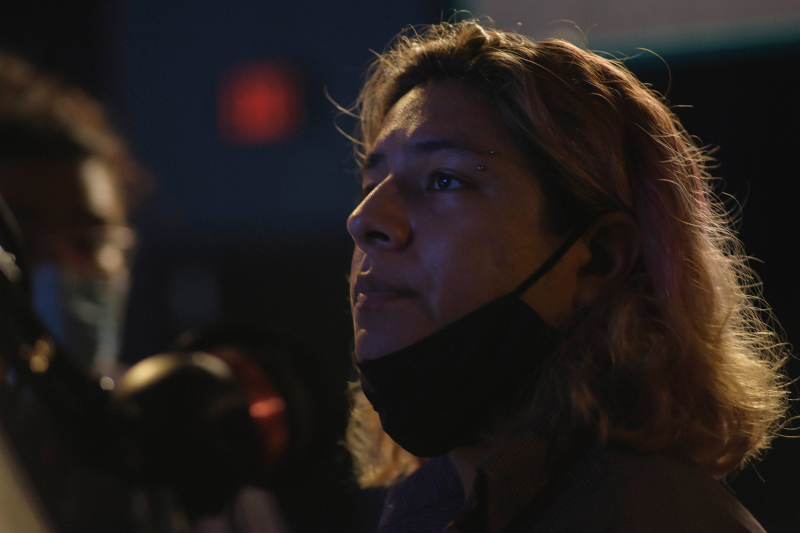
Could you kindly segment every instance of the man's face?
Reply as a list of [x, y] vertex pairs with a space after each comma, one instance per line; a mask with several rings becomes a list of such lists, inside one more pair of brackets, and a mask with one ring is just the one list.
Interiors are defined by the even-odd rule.
[[[393, 106], [386, 118], [364, 168], [362, 185], [365, 197], [348, 219], [348, 229], [355, 241], [350, 280], [350, 292], [355, 334], [355, 351], [358, 361], [376, 358], [413, 344], [484, 304], [513, 290], [543, 262], [561, 242], [544, 229], [544, 200], [538, 184], [496, 113], [477, 91], [458, 81], [439, 81], [414, 88]], [[532, 306], [539, 312], [546, 301]]]

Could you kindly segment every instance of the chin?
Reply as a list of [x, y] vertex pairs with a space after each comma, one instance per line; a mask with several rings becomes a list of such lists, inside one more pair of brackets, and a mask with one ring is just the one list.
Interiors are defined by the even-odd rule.
[[375, 359], [382, 357], [406, 347], [423, 338], [426, 335], [408, 335], [398, 336], [396, 330], [394, 336], [392, 336], [379, 332], [373, 330], [371, 334], [363, 329], [355, 333], [354, 353], [356, 362]]
[[382, 357], [396, 350], [384, 345], [386, 343], [371, 343], [368, 341], [359, 343], [358, 339], [356, 338], [354, 354], [357, 362], [375, 359]]
[[406, 307], [401, 313], [396, 309], [383, 308], [377, 311], [366, 311], [354, 309], [355, 343], [354, 341], [356, 361], [376, 359], [409, 346], [435, 332], [438, 328], [433, 324], [415, 307], [410, 308]]

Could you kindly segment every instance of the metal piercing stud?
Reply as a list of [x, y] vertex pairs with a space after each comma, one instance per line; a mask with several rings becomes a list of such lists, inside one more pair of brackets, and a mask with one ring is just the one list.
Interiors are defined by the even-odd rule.
[[489, 154], [491, 155], [495, 155], [496, 153], [496, 151], [494, 150], [489, 150]]
[[478, 170], [482, 171], [485, 170], [486, 167], [482, 165], [481, 166], [477, 166]]

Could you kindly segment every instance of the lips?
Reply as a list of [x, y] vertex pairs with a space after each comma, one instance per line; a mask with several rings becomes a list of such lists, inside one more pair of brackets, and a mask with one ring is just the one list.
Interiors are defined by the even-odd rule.
[[362, 275], [357, 278], [352, 290], [352, 295], [354, 308], [360, 311], [372, 310], [377, 309], [385, 305], [396, 301], [413, 297], [417, 295], [418, 293], [399, 283], [392, 282], [381, 279], [373, 275]]

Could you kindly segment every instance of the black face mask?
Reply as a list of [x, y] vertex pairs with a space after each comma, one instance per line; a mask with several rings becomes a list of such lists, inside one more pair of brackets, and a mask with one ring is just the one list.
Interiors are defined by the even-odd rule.
[[357, 363], [365, 395], [379, 414], [384, 431], [408, 452], [421, 457], [437, 457], [458, 448], [478, 443], [492, 425], [517, 413], [532, 393], [543, 363], [556, 347], [557, 330], [548, 324], [520, 298], [530, 287], [552, 268], [585, 231], [587, 225], [581, 225], [533, 274], [511, 293], [491, 301], [429, 336], [407, 347], [382, 357]]

